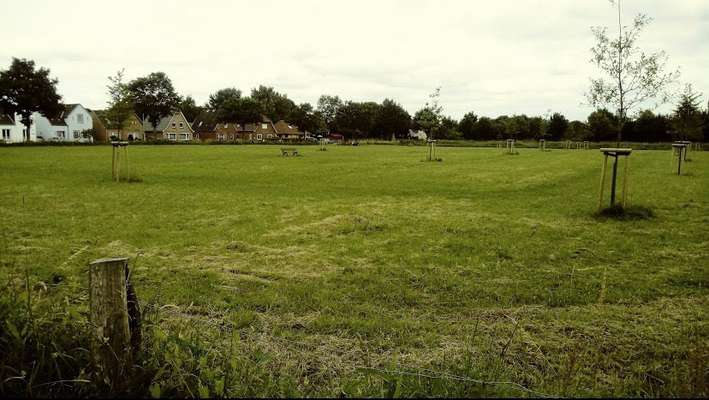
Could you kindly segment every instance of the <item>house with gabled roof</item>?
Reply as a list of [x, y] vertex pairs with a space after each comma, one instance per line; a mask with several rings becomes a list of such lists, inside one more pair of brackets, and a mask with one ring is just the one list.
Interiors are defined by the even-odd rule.
[[[240, 141], [257, 142], [279, 139], [278, 130], [271, 120], [263, 115], [260, 122], [239, 123], [237, 122], [218, 122], [213, 112], [205, 112], [198, 116], [192, 126], [196, 138], [202, 141]], [[298, 136], [297, 128], [284, 122], [281, 134], [281, 138], [290, 138]]]
[[61, 112], [57, 115], [47, 117], [38, 113], [34, 113], [32, 118], [36, 127], [36, 131], [37, 139], [47, 141], [78, 142], [91, 142], [92, 138], [89, 133], [93, 127], [93, 120], [89, 111], [80, 104], [66, 104]]
[[135, 113], [131, 113], [120, 125], [117, 121], [112, 120], [108, 112], [104, 110], [99, 110], [95, 111], [91, 111], [93, 122], [93, 126], [96, 136], [96, 140], [105, 142], [116, 139], [125, 141], [144, 140], [145, 136], [143, 129], [143, 122]]
[[192, 124], [193, 133], [195, 140], [206, 141], [212, 141], [217, 139], [216, 132], [216, 117], [214, 113], [209, 111], [204, 111], [197, 116]]
[[[0, 143], [20, 143], [25, 141], [27, 127], [22, 123], [22, 117], [18, 114], [0, 114]], [[30, 141], [36, 141], [36, 126], [33, 121], [35, 119], [31, 115], [30, 132]]]
[[0, 114], [0, 143], [12, 143], [16, 141], [15, 134], [16, 129], [14, 117], [7, 114]]
[[152, 122], [146, 118], [143, 122], [143, 129], [145, 136], [148, 140], [190, 141], [194, 139], [194, 131], [191, 125], [181, 111], [178, 110], [170, 115], [162, 118], [156, 126], [153, 126]]
[[305, 137], [305, 133], [300, 131], [298, 127], [294, 125], [288, 123], [283, 120], [279, 120], [278, 122], [274, 124], [274, 128], [276, 132], [277, 138], [285, 140], [303, 140]]

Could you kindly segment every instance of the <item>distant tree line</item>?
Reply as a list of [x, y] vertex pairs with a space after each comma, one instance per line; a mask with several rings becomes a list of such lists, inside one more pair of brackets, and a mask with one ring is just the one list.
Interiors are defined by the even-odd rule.
[[[570, 121], [559, 112], [546, 116], [504, 115], [493, 118], [467, 113], [459, 121], [444, 115], [438, 103], [439, 88], [432, 94], [426, 104], [412, 116], [398, 103], [391, 99], [384, 99], [381, 103], [345, 101], [338, 96], [322, 95], [315, 106], [308, 103], [297, 104], [285, 94], [265, 85], [254, 88], [247, 97], [237, 88], [224, 88], [211, 94], [206, 104], [199, 106], [192, 97], [178, 95], [166, 73], [156, 72], [127, 82], [123, 82], [123, 70], [108, 80], [109, 106], [107, 110], [113, 121], [123, 121], [132, 112], [156, 125], [160, 119], [179, 108], [191, 122], [202, 112], [211, 112], [219, 122], [254, 122], [265, 116], [274, 121], [284, 120], [312, 133], [339, 133], [350, 139], [378, 139], [407, 138], [410, 130], [424, 130], [429, 136], [438, 139], [495, 140], [511, 138], [528, 139], [610, 141], [617, 137], [617, 127], [622, 125], [622, 136], [625, 141], [651, 142], [679, 140], [705, 141], [709, 140], [709, 105], [703, 109], [701, 94], [694, 92], [691, 85], [686, 85], [673, 111], [667, 114], [657, 114], [649, 110], [641, 111], [631, 118], [623, 116], [624, 121], [619, 123], [617, 114], [603, 108], [594, 111], [583, 121]], [[49, 70], [44, 68], [36, 69], [33, 61], [14, 58], [11, 67], [0, 72], [0, 113], [20, 113], [24, 122], [28, 122], [30, 114], [36, 110], [50, 116], [58, 111], [61, 98], [56, 92], [57, 80], [49, 77]]]

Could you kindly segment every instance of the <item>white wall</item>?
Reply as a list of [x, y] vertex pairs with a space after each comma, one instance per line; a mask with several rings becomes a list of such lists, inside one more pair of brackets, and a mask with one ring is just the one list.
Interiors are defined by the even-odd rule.
[[[21, 116], [17, 113], [14, 118], [16, 124], [12, 125], [0, 125], [0, 130], [9, 129], [10, 131], [10, 139], [5, 142], [11, 143], [20, 143], [24, 141], [24, 137], [23, 132], [26, 128], [21, 121]], [[30, 141], [36, 141], [36, 128], [35, 124], [31, 124], [30, 133]], [[0, 140], [2, 140], [1, 136]]]
[[81, 135], [84, 131], [92, 129], [93, 125], [92, 118], [89, 112], [82, 106], [78, 104], [64, 120], [68, 129], [66, 141], [87, 142], [91, 141], [91, 138], [85, 138]]
[[[93, 122], [90, 113], [82, 106], [78, 104], [69, 114], [64, 117], [64, 125], [53, 125], [48, 118], [36, 112], [32, 114], [31, 118], [32, 122], [30, 131], [31, 141], [37, 141], [40, 136], [43, 141], [85, 142], [89, 142], [93, 139], [83, 137], [82, 133], [93, 128]], [[0, 129], [11, 129], [11, 137], [10, 142], [23, 142], [23, 131], [25, 127], [21, 122], [21, 117], [17, 114], [14, 126], [0, 126]], [[65, 132], [62, 138], [57, 132]], [[75, 137], [75, 132], [78, 137]]]
[[[65, 115], [63, 120], [66, 125], [52, 125], [49, 119], [39, 114], [35, 116], [37, 131], [37, 136], [42, 138], [45, 141], [84, 142], [88, 142], [92, 140], [91, 138], [84, 138], [82, 134], [84, 131], [92, 129], [93, 123], [90, 113], [82, 105], [78, 105], [67, 115]], [[65, 133], [62, 138], [58, 133], [60, 131]]]
[[[70, 141], [70, 135], [66, 132], [68, 132], [68, 128], [63, 125], [58, 126], [51, 123], [47, 118], [42, 115], [38, 113], [34, 113], [32, 117], [36, 128], [36, 135], [37, 139], [41, 138], [41, 140], [46, 141]], [[64, 131], [64, 137], [63, 139], [58, 136], [57, 131]]]

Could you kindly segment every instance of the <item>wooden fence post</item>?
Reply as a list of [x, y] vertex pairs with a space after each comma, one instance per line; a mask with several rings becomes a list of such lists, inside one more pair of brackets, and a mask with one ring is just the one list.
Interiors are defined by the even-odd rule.
[[607, 164], [608, 156], [607, 154], [604, 154], [604, 159], [602, 169], [600, 185], [599, 191], [599, 195], [598, 210], [602, 210], [603, 206], [603, 198], [605, 182]]
[[91, 343], [91, 348], [93, 360], [98, 371], [104, 382], [113, 388], [121, 388], [127, 381], [133, 360], [133, 356], [140, 344], [135, 341], [140, 339], [139, 323], [140, 319], [135, 294], [129, 286], [129, 267], [128, 258], [106, 258], [91, 262], [89, 266], [89, 279], [90, 321], [93, 332]]
[[622, 197], [622, 204], [623, 208], [627, 208], [627, 197], [628, 177], [628, 173], [629, 157], [625, 157], [625, 161], [624, 176], [623, 180]]

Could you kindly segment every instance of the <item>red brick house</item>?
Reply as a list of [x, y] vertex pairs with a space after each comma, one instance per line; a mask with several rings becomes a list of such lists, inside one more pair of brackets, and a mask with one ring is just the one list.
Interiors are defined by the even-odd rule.
[[264, 116], [260, 122], [255, 122], [242, 124], [234, 122], [216, 122], [216, 118], [212, 112], [205, 112], [196, 118], [192, 126], [195, 133], [195, 138], [202, 141], [232, 141], [255, 142], [267, 141], [280, 139], [283, 140], [297, 140], [304, 137], [304, 133], [300, 132], [297, 127], [284, 121], [280, 121], [275, 124], [268, 118]]

